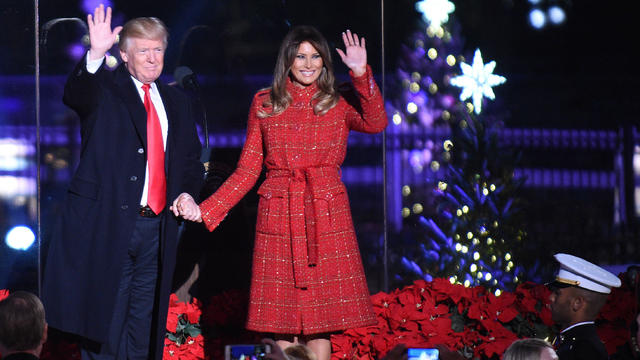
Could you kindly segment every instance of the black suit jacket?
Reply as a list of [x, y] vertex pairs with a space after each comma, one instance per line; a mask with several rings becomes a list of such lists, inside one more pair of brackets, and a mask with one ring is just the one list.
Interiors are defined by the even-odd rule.
[[556, 352], [560, 360], [606, 360], [609, 358], [605, 346], [597, 335], [595, 324], [583, 324], [575, 327], [565, 332], [560, 335], [560, 342], [557, 346]]
[[[47, 313], [47, 321], [52, 327], [99, 342], [106, 340], [121, 274], [121, 263], [125, 256], [139, 212], [140, 201], [144, 184], [146, 160], [146, 111], [127, 69], [122, 65], [112, 72], [102, 67], [94, 74], [87, 72], [84, 58], [77, 66], [66, 82], [63, 102], [79, 114], [81, 129], [81, 152], [79, 164], [70, 183], [66, 199], [50, 242], [43, 280], [42, 297]], [[202, 184], [203, 167], [199, 160], [201, 148], [197, 135], [189, 98], [181, 91], [156, 81], [168, 117], [168, 130], [166, 150], [167, 205], [165, 212], [160, 248], [160, 264], [153, 339], [160, 350], [165, 331], [166, 319], [177, 245], [178, 221], [167, 208], [181, 192], [189, 192], [195, 199]], [[161, 350], [157, 358], [163, 357]]]

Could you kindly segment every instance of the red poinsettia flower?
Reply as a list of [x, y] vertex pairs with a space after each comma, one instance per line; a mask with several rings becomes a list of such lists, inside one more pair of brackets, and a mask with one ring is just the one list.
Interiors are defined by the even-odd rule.
[[[179, 321], [179, 316], [180, 315], [169, 312], [168, 316], [167, 317], [167, 321], [166, 328], [168, 332], [174, 333], [176, 332], [178, 323]], [[164, 342], [169, 341], [167, 338]]]
[[[598, 318], [602, 320], [613, 321], [624, 319], [633, 319], [635, 314], [634, 313], [636, 298], [631, 290], [624, 288], [613, 288], [609, 295], [606, 303], [598, 314]], [[629, 326], [630, 322], [626, 325]]]
[[388, 319], [388, 323], [391, 330], [399, 330], [401, 329], [411, 331], [419, 331], [418, 324], [416, 321], [422, 320], [426, 318], [424, 313], [415, 310], [415, 304], [411, 307], [406, 307], [396, 304], [391, 304], [390, 309], [391, 313]]
[[169, 313], [179, 315], [185, 313], [187, 310], [187, 305], [185, 302], [181, 302], [178, 297], [175, 293], [174, 293], [170, 295], [169, 309]]
[[244, 326], [248, 305], [248, 292], [241, 290], [231, 290], [212, 297], [208, 303], [208, 305], [203, 311], [201, 321], [202, 325], [211, 326]]
[[609, 354], [614, 354], [618, 349], [618, 347], [624, 345], [631, 337], [631, 332], [629, 327], [624, 327], [610, 323], [605, 324], [598, 324], [597, 331], [599, 337], [605, 345], [606, 349]]
[[190, 354], [190, 359], [205, 359], [204, 346], [204, 339], [202, 335], [198, 335], [197, 337], [193, 338], [189, 337], [186, 342], [181, 346], [186, 346], [189, 356]]
[[447, 299], [451, 299], [455, 304], [459, 303], [461, 299], [469, 296], [467, 288], [459, 284], [452, 284], [449, 280], [441, 278], [437, 278], [432, 281], [432, 290], [436, 292], [432, 294], [437, 302], [442, 301]]

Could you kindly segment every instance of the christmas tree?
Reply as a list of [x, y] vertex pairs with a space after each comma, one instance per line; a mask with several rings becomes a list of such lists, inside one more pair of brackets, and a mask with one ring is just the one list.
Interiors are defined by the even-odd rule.
[[404, 46], [391, 94], [398, 94], [387, 102], [387, 107], [392, 117], [391, 135], [409, 146], [401, 152], [406, 171], [402, 177], [406, 182], [393, 191], [402, 191], [402, 215], [404, 224], [395, 254], [396, 281], [403, 283], [419, 278], [430, 280], [434, 277], [443, 277], [466, 286], [482, 285], [493, 290], [497, 294], [523, 280], [523, 267], [518, 264], [518, 252], [526, 236], [523, 226], [522, 202], [516, 194], [523, 181], [513, 177], [517, 154], [500, 147], [498, 136], [503, 124], [500, 118], [487, 112], [485, 98], [494, 99], [493, 87], [501, 84], [507, 79], [493, 73], [496, 65], [494, 61], [484, 64], [480, 50], [476, 50], [470, 65], [462, 54], [463, 46], [460, 28], [453, 17], [454, 5], [447, 0], [424, 0], [416, 3], [416, 9], [423, 13], [423, 28], [413, 35], [408, 45]]

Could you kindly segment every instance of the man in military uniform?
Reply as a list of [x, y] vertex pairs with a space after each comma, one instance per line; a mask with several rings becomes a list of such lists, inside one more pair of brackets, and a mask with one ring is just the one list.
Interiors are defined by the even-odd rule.
[[550, 307], [553, 320], [558, 327], [562, 329], [554, 344], [560, 360], [608, 360], [608, 354], [604, 345], [597, 334], [594, 322], [600, 310], [605, 303], [612, 287], [619, 287], [621, 283], [620, 279], [611, 273], [581, 258], [566, 254], [556, 254], [555, 259], [559, 262], [560, 268], [555, 280], [549, 286], [552, 291], [550, 298]]

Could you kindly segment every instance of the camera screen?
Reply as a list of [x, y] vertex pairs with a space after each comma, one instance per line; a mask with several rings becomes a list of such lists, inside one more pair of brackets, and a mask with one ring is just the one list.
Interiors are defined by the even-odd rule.
[[228, 345], [226, 351], [225, 350], [227, 360], [259, 360], [264, 359], [268, 349], [267, 345], [261, 344], [256, 344], [252, 345]]
[[408, 348], [408, 360], [438, 360], [439, 356], [439, 352], [438, 349], [428, 348]]

